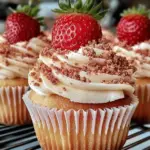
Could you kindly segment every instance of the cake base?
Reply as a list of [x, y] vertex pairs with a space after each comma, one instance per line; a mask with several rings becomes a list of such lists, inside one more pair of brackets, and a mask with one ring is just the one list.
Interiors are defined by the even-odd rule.
[[139, 104], [133, 116], [133, 120], [134, 120], [139, 123], [142, 124], [146, 123], [150, 123], [150, 78], [144, 78], [140, 79], [137, 79], [136, 82], [136, 94], [139, 99]]
[[30, 116], [26, 107], [23, 100], [22, 101], [22, 97], [27, 90], [28, 86], [27, 81], [27, 79], [23, 79], [19, 78], [18, 79], [10, 80], [0, 80], [0, 124], [11, 125], [19, 125], [30, 124], [32, 123], [31, 120]]
[[28, 80], [23, 78], [17, 78], [15, 79], [10, 79], [0, 80], [0, 87], [6, 87], [11, 86], [9, 87], [20, 86], [28, 86]]
[[31, 91], [29, 96], [31, 101], [36, 104], [46, 107], [50, 108], [51, 109], [53, 108], [62, 109], [66, 111], [70, 109], [78, 110], [83, 109], [83, 110], [94, 109], [94, 110], [98, 109], [102, 109], [116, 107], [128, 105], [130, 105], [132, 100], [130, 99], [132, 98], [127, 97], [123, 99], [117, 100], [112, 102], [96, 104], [87, 104], [72, 102], [68, 99], [57, 95], [55, 94], [54, 94], [47, 96], [43, 96], [39, 95], [33, 91]]
[[[84, 104], [74, 103], [57, 95], [41, 96], [36, 93], [32, 91], [30, 91], [25, 94], [23, 98], [26, 104], [31, 116], [36, 134], [40, 144], [43, 149], [50, 150], [79, 150], [77, 149], [86, 150], [101, 150], [99, 149], [108, 150], [108, 149], [115, 150], [120, 150], [123, 146], [126, 140], [127, 135], [131, 119], [131, 118], [138, 103], [136, 97], [128, 98], [123, 100], [124, 104], [121, 105], [121, 101], [110, 103], [107, 108], [107, 104], [100, 104], [96, 105], [92, 104]], [[129, 103], [128, 106], [126, 103]]]

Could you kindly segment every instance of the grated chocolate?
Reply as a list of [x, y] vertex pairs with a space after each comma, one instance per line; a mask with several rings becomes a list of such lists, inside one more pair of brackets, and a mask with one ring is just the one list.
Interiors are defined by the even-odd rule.
[[[116, 80], [108, 81], [103, 81], [103, 83], [118, 83], [133, 84], [132, 77], [131, 77], [133, 73], [134, 73], [136, 69], [134, 65], [134, 61], [132, 60], [127, 60], [125, 57], [116, 55], [116, 53], [112, 51], [113, 47], [116, 44], [109, 41], [111, 40], [105, 38], [101, 38], [103, 39], [100, 39], [98, 44], [96, 41], [89, 42], [88, 46], [82, 47], [82, 49], [83, 55], [87, 56], [89, 59], [89, 63], [81, 65], [83, 66], [78, 67], [79, 62], [75, 63], [75, 66], [72, 66], [66, 63], [61, 62], [61, 68], [59, 68], [53, 65], [51, 65], [51, 67], [41, 64], [40, 69], [44, 74], [52, 83], [57, 84], [58, 80], [53, 76], [52, 71], [51, 69], [55, 69], [56, 72], [71, 78], [77, 80], [84, 82], [91, 82], [90, 80], [85, 77], [80, 77], [80, 71], [84, 71], [89, 75], [93, 74], [98, 75], [103, 73], [112, 75], [116, 75], [120, 76], [120, 79]], [[53, 53], [62, 55], [66, 58], [67, 58], [66, 54], [70, 53], [69, 52], [68, 50], [54, 49], [50, 48], [46, 47], [48, 48], [43, 49], [41, 53], [41, 55], [49, 57], [55, 61], [59, 61], [59, 59]], [[99, 56], [97, 56], [95, 50], [94, 52], [94, 48], [97, 48], [103, 51], [102, 52]], [[126, 47], [128, 46], [127, 45], [123, 43]]]
[[45, 64], [41, 63], [39, 67], [40, 71], [46, 76], [48, 80], [52, 82], [53, 84], [57, 84], [58, 83], [58, 79], [56, 78], [55, 77], [52, 72], [51, 68], [47, 67]]

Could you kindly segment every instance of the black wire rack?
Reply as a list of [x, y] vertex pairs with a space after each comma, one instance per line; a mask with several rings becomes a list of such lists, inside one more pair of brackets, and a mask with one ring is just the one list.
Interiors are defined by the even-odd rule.
[[[24, 126], [8, 126], [0, 125], [0, 150], [41, 150], [40, 146], [35, 135], [34, 129], [32, 125]], [[127, 140], [122, 150], [150, 150], [150, 125], [145, 125], [141, 126], [135, 123], [132, 123], [129, 131]]]

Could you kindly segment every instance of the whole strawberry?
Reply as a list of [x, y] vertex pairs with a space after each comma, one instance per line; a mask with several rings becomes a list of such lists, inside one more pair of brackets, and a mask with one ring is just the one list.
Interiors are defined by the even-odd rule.
[[148, 17], [148, 15], [149, 11], [143, 6], [140, 5], [136, 10], [136, 8], [132, 8], [125, 11], [122, 16], [123, 16], [120, 21], [117, 27], [117, 35], [120, 41], [125, 41], [127, 44], [132, 45], [136, 44], [143, 41], [150, 39], [150, 21]]
[[69, 3], [63, 3], [59, 2], [59, 5], [61, 9], [56, 9], [54, 10], [55, 12], [64, 13], [60, 16], [59, 16], [54, 25], [52, 29], [52, 46], [55, 48], [65, 49], [70, 50], [74, 50], [78, 49], [82, 46], [84, 46], [89, 43], [87, 42], [94, 41], [92, 40], [98, 41], [102, 36], [101, 28], [96, 19], [100, 19], [102, 16], [102, 14], [100, 12], [101, 4], [99, 4], [95, 7], [92, 6], [94, 6], [94, 2], [93, 0], [89, 1], [88, 0], [83, 4], [81, 0], [79, 0], [73, 5], [72, 6], [70, 0], [67, 2]]
[[22, 41], [26, 41], [30, 39], [39, 35], [40, 31], [40, 24], [42, 20], [42, 18], [38, 18], [36, 17], [39, 11], [39, 10], [38, 6], [33, 7], [31, 3], [29, 4], [31, 5], [26, 5], [22, 7], [22, 6], [19, 5], [16, 11], [12, 11], [15, 13], [10, 14], [7, 18], [5, 28], [5, 36], [9, 43], [13, 44], [14, 43]]

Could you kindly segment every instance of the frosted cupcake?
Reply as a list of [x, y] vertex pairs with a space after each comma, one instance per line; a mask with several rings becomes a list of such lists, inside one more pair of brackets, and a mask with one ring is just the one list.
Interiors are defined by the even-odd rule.
[[134, 73], [135, 69], [124, 57], [118, 56], [111, 50], [109, 45], [106, 40], [101, 40], [99, 44], [94, 44], [83, 47], [75, 51], [64, 51], [56, 49], [52, 49], [46, 48], [42, 51], [38, 62], [29, 74], [29, 84], [31, 88], [31, 91], [24, 95], [24, 100], [30, 113], [34, 126], [36, 134], [42, 148], [45, 149], [80, 149], [84, 150], [89, 149], [106, 149], [117, 150], [121, 149], [125, 142], [131, 118], [138, 103], [137, 98], [133, 95], [134, 89], [134, 82], [131, 76]]
[[134, 120], [139, 122], [140, 123], [150, 123], [150, 115], [149, 111], [150, 103], [149, 87], [150, 81], [150, 52], [149, 54], [150, 48], [150, 41], [144, 41], [146, 42], [142, 42], [131, 47], [124, 47], [116, 46], [114, 47], [114, 51], [118, 53], [118, 55], [125, 56], [128, 60], [132, 60], [132, 63], [136, 65], [137, 70], [133, 75], [136, 79], [136, 95], [138, 96], [139, 100], [139, 104], [137, 108], [133, 117]]
[[[123, 55], [124, 56], [128, 59], [132, 60], [137, 68], [137, 72], [133, 75], [136, 79], [136, 95], [138, 96], [139, 100], [139, 104], [137, 109], [133, 117], [133, 119], [141, 123], [150, 123], [150, 110], [149, 112], [150, 102], [149, 86], [150, 80], [150, 52], [149, 54], [150, 48], [150, 41], [148, 41], [150, 38], [150, 24], [148, 16], [149, 9], [148, 11], [145, 6], [140, 5], [138, 8], [132, 8], [128, 10], [126, 10], [123, 14], [123, 16], [119, 23], [117, 27], [117, 35], [120, 41], [127, 43], [123, 45], [118, 44], [114, 49], [119, 55]], [[127, 44], [130, 45], [130, 46], [125, 45]]]
[[22, 100], [22, 96], [26, 91], [28, 87], [28, 79], [27, 81], [29, 71], [34, 65], [38, 57], [39, 53], [39, 51], [43, 48], [49, 44], [45, 41], [45, 37], [43, 35], [36, 38], [33, 38], [27, 42], [20, 42], [15, 44], [3, 43], [0, 42], [0, 111], [1, 109], [0, 116], [0, 123], [9, 125], [14, 124], [22, 124], [31, 123], [31, 120], [27, 110]]
[[[49, 40], [43, 33], [40, 33], [40, 24], [34, 19], [33, 19], [25, 13], [20, 13], [16, 12], [7, 17], [5, 34], [0, 35], [0, 123], [7, 125], [22, 124], [26, 124], [31, 123], [31, 119], [22, 99], [22, 96], [26, 91], [28, 87], [28, 74], [29, 70], [33, 67], [39, 55], [40, 50], [45, 47], [51, 44]], [[26, 10], [37, 10], [38, 13], [37, 7], [32, 9], [30, 6], [26, 6]], [[21, 6], [17, 9], [21, 10]], [[32, 17], [35, 15], [31, 13]]]
[[[60, 3], [61, 10], [54, 10], [61, 12], [67, 12], [66, 7], [62, 8], [61, 6], [67, 6], [70, 8], [68, 13], [60, 16], [56, 21], [52, 29], [52, 48], [46, 48], [41, 51], [39, 59], [34, 68], [29, 73], [29, 84], [32, 90], [25, 94], [23, 98], [31, 115], [37, 137], [42, 148], [54, 150], [57, 149], [73, 149], [91, 150], [98, 149], [104, 149], [119, 150], [125, 143], [131, 118], [138, 103], [136, 98], [133, 93], [134, 91], [134, 82], [131, 76], [134, 72], [135, 68], [126, 58], [116, 55], [112, 50], [112, 43], [102, 37], [101, 27], [100, 26], [95, 18], [99, 19], [101, 14], [98, 10], [101, 8], [95, 10], [93, 6], [91, 11], [86, 11], [92, 14], [83, 14], [86, 12], [83, 8], [88, 2], [82, 5], [78, 4], [78, 5], [73, 4], [69, 6], [65, 3]], [[101, 7], [100, 3], [97, 7]], [[78, 11], [75, 14], [74, 11]]]
[[133, 117], [133, 119], [141, 123], [150, 123], [150, 109], [149, 111], [150, 105], [150, 71], [150, 40], [141, 43], [134, 46], [133, 47], [133, 48], [136, 52], [142, 56], [142, 60], [140, 62], [140, 68], [138, 72], [137, 71], [135, 75], [136, 79], [136, 95], [138, 96], [139, 100], [139, 106], [138, 106], [136, 111]]

